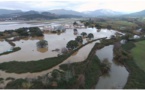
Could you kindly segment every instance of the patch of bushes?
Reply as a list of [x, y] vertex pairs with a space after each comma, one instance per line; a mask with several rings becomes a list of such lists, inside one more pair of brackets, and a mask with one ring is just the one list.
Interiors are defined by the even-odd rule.
[[0, 69], [10, 73], [14, 72], [15, 73], [23, 73], [32, 72], [30, 73], [35, 72], [37, 72], [49, 69], [56, 65], [60, 63], [68, 57], [66, 54], [66, 56], [62, 55], [62, 56], [50, 58], [42, 59], [44, 60], [35, 61], [21, 62], [15, 61], [5, 62], [0, 64]]
[[127, 43], [122, 45], [122, 48], [127, 51], [128, 51], [135, 47], [135, 46], [134, 42], [130, 41], [128, 42]]
[[[101, 74], [100, 61], [97, 56], [93, 56], [92, 60], [90, 61], [89, 66], [86, 60], [82, 62], [76, 63], [71, 63], [73, 64], [69, 65], [69, 68], [67, 64], [60, 65], [60, 68], [66, 71], [70, 69], [73, 69], [76, 76], [81, 75], [79, 74], [83, 74], [85, 77], [85, 84], [83, 88], [89, 89], [91, 88], [95, 88], [94, 87], [96, 84], [99, 78], [99, 77]], [[78, 86], [78, 88], [82, 88], [83, 87]], [[77, 88], [75, 86], [76, 86], [75, 84], [74, 87], [72, 88]], [[84, 67], [88, 66], [87, 67], [87, 68]]]

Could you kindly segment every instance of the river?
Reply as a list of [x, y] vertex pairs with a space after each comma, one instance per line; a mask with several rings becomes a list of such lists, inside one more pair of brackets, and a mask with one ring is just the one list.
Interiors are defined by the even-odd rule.
[[128, 72], [124, 66], [122, 66], [115, 64], [115, 62], [113, 60], [113, 45], [108, 45], [110, 46], [105, 46], [105, 47], [101, 49], [96, 51], [96, 54], [101, 61], [103, 61], [106, 57], [111, 64], [111, 69], [108, 75], [106, 75], [100, 76], [99, 80], [96, 86], [96, 89], [122, 89], [125, 85], [127, 81], [129, 73]]

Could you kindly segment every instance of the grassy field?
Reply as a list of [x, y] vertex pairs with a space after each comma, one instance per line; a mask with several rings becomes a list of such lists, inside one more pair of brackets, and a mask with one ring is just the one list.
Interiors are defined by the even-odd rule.
[[145, 41], [141, 41], [134, 44], [136, 44], [136, 47], [131, 50], [131, 53], [135, 61], [135, 62], [140, 68], [141, 69], [145, 71], [145, 46], [144, 48], [145, 44]]
[[[135, 58], [135, 57], [139, 57], [138, 56], [137, 54], [131, 56], [133, 56], [132, 60], [131, 58], [127, 60], [125, 60], [125, 65], [128, 71], [129, 71], [129, 75], [128, 80], [124, 88], [127, 89], [144, 89], [145, 87], [144, 83], [145, 85], [145, 72], [139, 67], [141, 66], [136, 64], [140, 61], [136, 61]], [[122, 46], [123, 49], [129, 52], [132, 51], [132, 53], [135, 48], [135, 51], [133, 52], [138, 52], [140, 54], [138, 55], [143, 55], [143, 53], [137, 51], [139, 50], [137, 49], [136, 51], [136, 47], [137, 48], [141, 48], [142, 47], [138, 46], [138, 43], [144, 42], [145, 44], [145, 41], [140, 41], [136, 43], [136, 45], [133, 44], [136, 42], [129, 42]], [[142, 63], [142, 62], [143, 61], [139, 62]], [[130, 48], [128, 47], [131, 46]]]

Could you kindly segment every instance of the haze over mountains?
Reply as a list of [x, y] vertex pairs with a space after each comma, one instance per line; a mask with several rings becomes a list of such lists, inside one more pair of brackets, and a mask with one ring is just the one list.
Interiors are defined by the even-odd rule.
[[94, 17], [109, 16], [129, 16], [138, 17], [145, 16], [145, 10], [134, 13], [130, 13], [130, 14], [122, 12], [119, 12], [107, 9], [100, 9], [93, 11], [80, 12], [71, 10], [59, 9], [50, 10], [43, 12], [33, 11], [33, 10], [25, 12], [20, 10], [14, 10], [0, 9], [0, 18], [6, 18], [21, 19], [33, 19], [37, 18], [42, 19], [40, 18], [47, 19], [62, 18], [80, 17]]

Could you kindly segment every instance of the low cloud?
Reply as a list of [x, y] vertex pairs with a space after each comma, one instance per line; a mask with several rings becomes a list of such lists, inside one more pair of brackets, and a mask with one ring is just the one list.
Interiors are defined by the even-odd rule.
[[144, 6], [145, 0], [0, 0], [0, 8], [3, 9], [18, 9], [26, 11], [31, 10], [43, 11], [47, 11], [53, 9], [66, 9], [80, 11], [90, 11], [98, 9], [109, 9], [117, 11], [133, 12], [135, 11], [144, 10], [145, 8], [145, 4]]

